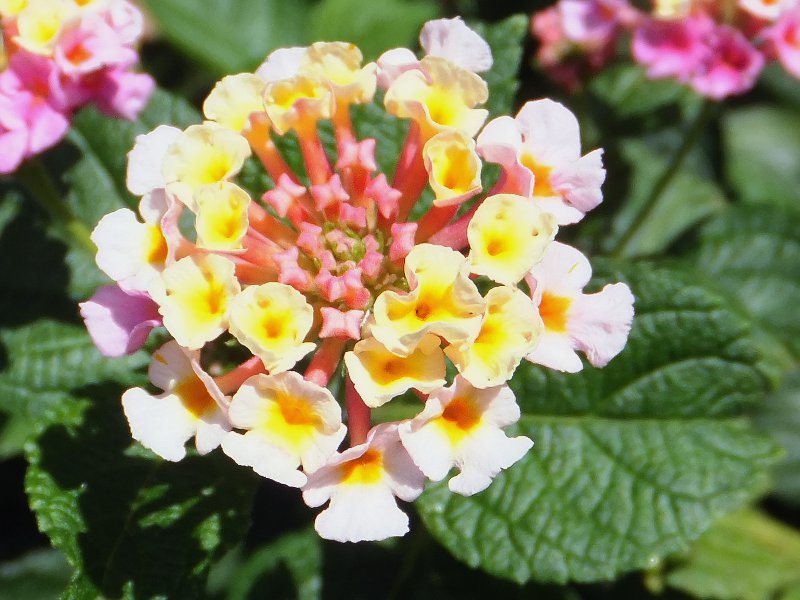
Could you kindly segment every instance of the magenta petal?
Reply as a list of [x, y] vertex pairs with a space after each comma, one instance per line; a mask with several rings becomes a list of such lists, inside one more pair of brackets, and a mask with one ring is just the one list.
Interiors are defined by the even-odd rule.
[[149, 296], [142, 294], [128, 294], [116, 285], [110, 285], [99, 288], [91, 299], [80, 304], [80, 311], [92, 340], [103, 355], [112, 357], [131, 354], [143, 346], [151, 330], [162, 323], [157, 305]]

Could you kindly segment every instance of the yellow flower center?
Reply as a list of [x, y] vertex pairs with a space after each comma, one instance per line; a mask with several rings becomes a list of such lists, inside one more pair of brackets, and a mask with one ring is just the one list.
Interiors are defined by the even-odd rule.
[[370, 449], [361, 456], [340, 466], [342, 478], [342, 483], [350, 485], [369, 485], [377, 483], [382, 478], [383, 470], [383, 454], [379, 451], [374, 449]]
[[548, 330], [561, 333], [566, 331], [567, 327], [567, 312], [571, 305], [572, 301], [569, 297], [558, 296], [544, 291], [539, 307], [539, 312], [545, 327]]
[[444, 410], [442, 414], [437, 420], [439, 425], [454, 445], [461, 441], [474, 429], [481, 423], [481, 414], [473, 400], [467, 397], [457, 397], [450, 402]]
[[180, 399], [183, 405], [194, 417], [198, 419], [215, 408], [217, 404], [201, 380], [195, 376], [190, 376], [179, 383], [174, 392]]

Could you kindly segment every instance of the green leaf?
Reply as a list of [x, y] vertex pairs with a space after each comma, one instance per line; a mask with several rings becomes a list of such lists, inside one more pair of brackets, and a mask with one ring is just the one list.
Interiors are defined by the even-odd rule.
[[496, 116], [512, 113], [514, 106], [514, 99], [519, 86], [518, 75], [524, 48], [523, 46], [529, 25], [529, 16], [518, 14], [494, 24], [475, 23], [474, 28], [490, 45], [493, 57], [493, 66], [488, 72], [480, 74], [485, 80], [489, 87], [489, 99], [485, 107], [490, 111], [490, 119]]
[[620, 119], [642, 116], [677, 102], [689, 93], [687, 88], [676, 81], [669, 79], [652, 80], [647, 77], [644, 68], [639, 65], [622, 63], [609, 66], [592, 79], [589, 85], [589, 92], [598, 99], [611, 107]]
[[775, 207], [765, 210], [760, 206], [739, 206], [725, 212], [702, 230], [700, 250], [696, 258], [697, 267], [730, 293], [758, 325], [758, 330], [765, 339], [764, 346], [772, 346], [768, 351], [772, 370], [793, 364], [791, 358], [781, 358], [781, 344], [796, 356], [800, 356], [800, 322], [790, 307], [797, 306], [800, 301], [800, 272], [797, 267], [800, 262], [800, 210]]
[[776, 391], [771, 394], [759, 408], [755, 416], [755, 422], [757, 426], [772, 436], [774, 440], [784, 448], [785, 456], [773, 470], [774, 486], [773, 493], [781, 499], [800, 506], [800, 371], [794, 371], [785, 377]]
[[690, 594], [696, 598], [723, 600], [772, 600], [788, 588], [800, 586], [800, 533], [778, 521], [754, 509], [748, 509], [727, 516], [698, 540], [685, 560], [669, 571], [666, 576], [666, 584]]
[[724, 167], [725, 176], [729, 186], [745, 201], [751, 203], [787, 206], [796, 206], [800, 200], [800, 118], [797, 111], [770, 106], [749, 106], [727, 112], [721, 122], [725, 162]]
[[[622, 246], [621, 255], [627, 257], [652, 255], [662, 252], [681, 235], [702, 220], [724, 208], [726, 201], [722, 192], [713, 181], [688, 167], [684, 167], [675, 174], [659, 197], [655, 206]], [[654, 185], [667, 167], [667, 159], [653, 151], [644, 141], [630, 138], [621, 144], [621, 150], [632, 171], [628, 197], [621, 210], [617, 212], [612, 223], [612, 231], [607, 241], [612, 245], [622, 238], [642, 212], [647, 211]]]
[[51, 549], [43, 549], [31, 552], [17, 559], [0, 564], [0, 597], [17, 600], [56, 600], [69, 582], [72, 570], [61, 552]]
[[174, 45], [217, 75], [231, 74], [255, 69], [269, 52], [279, 47], [302, 45], [309, 41], [307, 33], [307, 19], [310, 3], [306, 0], [206, 0], [200, 5], [194, 0], [145, 0], [145, 6], [156, 20], [161, 31]]
[[[235, 571], [226, 600], [243, 600], [256, 597], [289, 597], [301, 600], [311, 600], [321, 598], [322, 590], [322, 541], [313, 529], [284, 535], [276, 541], [257, 550]], [[284, 568], [288, 572], [290, 581], [286, 581], [287, 577], [282, 577]]]
[[[586, 368], [579, 374], [563, 374], [531, 366], [521, 367], [512, 383], [523, 413], [516, 432], [529, 436], [537, 444], [517, 465], [499, 475], [485, 493], [461, 498], [440, 484], [425, 492], [416, 505], [433, 535], [458, 558], [497, 576], [516, 580], [550, 582], [611, 580], [625, 571], [644, 568], [686, 547], [723, 514], [742, 505], [767, 487], [766, 468], [777, 459], [777, 447], [737, 415], [764, 394], [765, 382], [753, 364], [756, 357], [745, 320], [728, 309], [723, 298], [695, 284], [692, 274], [645, 265], [625, 268], [625, 277], [636, 296], [636, 317], [626, 349], [605, 369]], [[614, 273], [609, 280], [618, 280], [624, 274]]]
[[134, 384], [141, 377], [135, 371], [147, 363], [147, 356], [142, 352], [120, 359], [107, 359], [99, 354], [83, 326], [44, 320], [29, 325], [0, 331], [0, 342], [7, 362], [0, 373], [0, 410], [9, 417], [0, 430], [0, 457], [17, 453], [33, 429], [34, 424], [53, 406], [69, 398], [72, 391], [106, 381], [116, 381]]
[[311, 10], [310, 21], [311, 37], [316, 41], [344, 41], [358, 45], [367, 60], [375, 60], [383, 51], [397, 47], [414, 47], [415, 40], [422, 26], [427, 20], [435, 18], [439, 15], [439, 8], [433, 3], [422, 0], [385, 0], [369, 3], [358, 0], [322, 0]]
[[188, 598], [200, 596], [210, 563], [242, 538], [247, 527], [255, 482], [252, 472], [237, 467], [218, 451], [205, 457], [192, 455], [177, 463], [167, 463], [131, 443], [130, 434], [118, 400], [121, 390], [107, 386], [94, 390], [92, 400], [65, 399], [51, 408], [49, 425], [43, 426], [36, 441], [26, 445], [26, 455], [30, 465], [26, 478], [26, 489], [40, 528], [65, 555], [77, 572], [65, 596], [72, 598], [118, 597], [132, 598]]

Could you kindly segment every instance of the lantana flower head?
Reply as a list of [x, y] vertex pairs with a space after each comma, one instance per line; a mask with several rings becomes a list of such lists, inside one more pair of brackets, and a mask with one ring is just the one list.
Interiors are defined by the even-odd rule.
[[83, 106], [91, 103], [104, 113], [118, 118], [135, 119], [146, 104], [154, 88], [154, 80], [148, 75], [134, 72], [132, 68], [138, 61], [137, 44], [143, 30], [143, 18], [139, 9], [126, 0], [105, 0], [101, 2], [86, 2], [75, 0], [28, 0], [0, 2], [0, 35], [8, 64], [0, 74], [0, 138], [3, 148], [0, 158], [0, 173], [11, 173], [26, 159], [54, 145], [65, 136], [73, 113]]
[[584, 71], [596, 72], [614, 57], [618, 41], [625, 30], [630, 31], [632, 57], [644, 67], [650, 78], [673, 78], [692, 87], [698, 94], [716, 101], [751, 90], [768, 60], [778, 60], [791, 75], [798, 76], [797, 58], [791, 51], [796, 47], [797, 12], [800, 8], [798, 0], [742, 0], [727, 3], [709, 2], [705, 0], [653, 0], [651, 10], [640, 10], [626, 0], [559, 0], [557, 5], [532, 16], [532, 30], [542, 43], [538, 55], [539, 63], [557, 80], [572, 88], [579, 85]]
[[[137, 350], [152, 327], [162, 325], [172, 340], [154, 354], [151, 380], [163, 393], [136, 388], [125, 393], [123, 401], [134, 438], [169, 461], [181, 458], [192, 434], [201, 453], [219, 445], [232, 460], [280, 483], [300, 488], [308, 506], [328, 505], [315, 522], [321, 536], [343, 541], [375, 540], [406, 533], [409, 520], [396, 501], [412, 501], [422, 492], [426, 478], [439, 482], [454, 465], [461, 473], [449, 481], [452, 490], [469, 495], [485, 489], [499, 472], [517, 462], [533, 445], [526, 436], [508, 438], [502, 429], [518, 421], [520, 410], [507, 384], [522, 361], [533, 357], [548, 332], [548, 315], [542, 313], [542, 290], [572, 276], [550, 269], [540, 285], [537, 270], [547, 259], [560, 223], [574, 222], [599, 202], [603, 172], [599, 150], [581, 157], [577, 123], [566, 108], [550, 101], [527, 104], [516, 120], [505, 117], [486, 125], [488, 85], [477, 73], [491, 66], [489, 46], [459, 19], [432, 21], [423, 30], [424, 58], [403, 49], [391, 50], [376, 63], [364, 63], [357, 47], [338, 42], [277, 50], [254, 72], [229, 76], [217, 84], [203, 105], [207, 121], [181, 131], [164, 125], [138, 138], [129, 156], [128, 187], [142, 199], [138, 216], [128, 209], [103, 217], [95, 231], [98, 264], [117, 284], [103, 288], [81, 308], [98, 347], [109, 355]], [[354, 104], [383, 104], [387, 118], [404, 120], [408, 136], [394, 163], [383, 173], [375, 157], [385, 140], [359, 137], [351, 121]], [[619, 293], [610, 298], [622, 320], [604, 338], [602, 318], [585, 343], [583, 311], [570, 312], [571, 339], [599, 365], [621, 349], [632, 317], [632, 296]], [[374, 409], [392, 402], [418, 403], [418, 416], [407, 421], [372, 423]], [[266, 189], [248, 189], [239, 176], [249, 161], [259, 161], [271, 183]], [[502, 164], [502, 175], [484, 190], [482, 159]], [[285, 150], [290, 139], [302, 158], [302, 170], [294, 168]], [[342, 402], [327, 388], [343, 375]], [[333, 130], [333, 143], [322, 143], [321, 127]], [[115, 328], [106, 325], [123, 314]]]

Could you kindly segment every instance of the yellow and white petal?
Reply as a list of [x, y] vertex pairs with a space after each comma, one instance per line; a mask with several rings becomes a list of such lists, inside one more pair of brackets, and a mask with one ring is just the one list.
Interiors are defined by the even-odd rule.
[[162, 172], [163, 161], [169, 147], [178, 137], [181, 133], [180, 129], [166, 125], [160, 125], [149, 133], [136, 136], [133, 149], [128, 152], [127, 159], [126, 185], [130, 192], [138, 196], [142, 196], [151, 192], [156, 189], [165, 188], [167, 183]]
[[175, 341], [171, 340], [163, 345], [154, 352], [148, 371], [148, 378], [151, 383], [163, 391], [168, 391], [174, 389], [182, 381], [194, 373], [190, 357], [184, 349]]
[[427, 335], [420, 341], [415, 350], [405, 357], [398, 356], [392, 353], [373, 337], [362, 340], [356, 344], [353, 350], [345, 354], [344, 358], [348, 373], [355, 387], [367, 406], [374, 407], [381, 406], [395, 397], [413, 388], [423, 393], [429, 393], [441, 387], [446, 383], [445, 378], [446, 367], [438, 336]]
[[233, 183], [223, 181], [218, 183], [205, 186], [199, 189], [195, 195], [197, 214], [195, 225], [198, 246], [214, 250], [238, 250], [242, 248], [241, 241], [247, 231], [249, 225], [248, 210], [251, 200], [247, 192]]
[[237, 132], [246, 131], [250, 126], [250, 116], [254, 113], [264, 113], [263, 94], [266, 82], [256, 75], [248, 73], [225, 76], [215, 86], [203, 104], [203, 112], [206, 118], [230, 129]]
[[75, 6], [70, 3], [59, 0], [39, 0], [30, 3], [16, 16], [17, 35], [12, 39], [16, 44], [30, 52], [46, 56], [52, 55], [53, 49], [62, 31], [76, 15]]
[[228, 180], [239, 172], [251, 152], [249, 144], [241, 134], [215, 123], [208, 122], [200, 125], [192, 125], [179, 135], [169, 147], [163, 160], [162, 173], [170, 191], [192, 210], [197, 210], [193, 196], [198, 187]]
[[298, 74], [303, 57], [307, 51], [307, 47], [289, 47], [277, 49], [270, 53], [258, 68], [254, 74], [266, 82], [271, 82], [291, 78]]
[[302, 72], [318, 76], [329, 82], [333, 88], [337, 100], [349, 103], [364, 103], [371, 102], [377, 85], [376, 68], [375, 63], [370, 63], [362, 67], [363, 58], [360, 50], [355, 45], [343, 42], [318, 42], [309, 46], [301, 61], [301, 67]]
[[289, 79], [283, 79], [267, 83], [264, 93], [264, 101], [267, 114], [274, 129], [279, 135], [283, 135], [291, 130], [296, 129], [301, 131], [306, 128], [315, 126], [318, 120], [330, 118], [335, 110], [335, 100], [330, 85], [322, 77], [307, 75], [301, 73]]
[[0, 0], [0, 18], [6, 19], [10, 19], [17, 16], [20, 13], [28, 6], [28, 0]]
[[500, 385], [509, 380], [523, 358], [531, 352], [536, 345], [544, 327], [535, 304], [526, 294], [515, 288], [503, 286], [491, 289], [486, 296], [487, 308], [480, 332], [474, 342], [450, 346], [444, 351], [456, 366], [463, 377], [476, 387], [483, 389]]
[[131, 388], [122, 395], [122, 404], [133, 438], [166, 460], [174, 462], [180, 461], [186, 455], [185, 444], [197, 432], [197, 421], [185, 408], [178, 397], [169, 393], [158, 396], [154, 396], [139, 388]]
[[[220, 408], [221, 392], [207, 375], [197, 366], [192, 365], [197, 360], [193, 353], [188, 353], [173, 340], [165, 344], [155, 352], [149, 370], [149, 376], [152, 383], [163, 390], [162, 395], [154, 396], [139, 388], [130, 389], [123, 394], [122, 403], [133, 437], [142, 444], [167, 460], [176, 461], [185, 457], [184, 443], [194, 435], [197, 449], [202, 454], [208, 453], [219, 445], [226, 432], [230, 430], [229, 422]], [[199, 370], [206, 377], [201, 377], [195, 369]]]
[[309, 506], [316, 507], [330, 500], [329, 506], [316, 518], [315, 527], [322, 537], [339, 541], [355, 541], [378, 540], [404, 535], [408, 530], [408, 518], [398, 507], [394, 499], [395, 495], [407, 501], [413, 501], [423, 490], [424, 476], [414, 464], [400, 442], [396, 425], [385, 424], [374, 427], [369, 433], [366, 442], [336, 455], [323, 467], [309, 475], [308, 481], [303, 488], [303, 499]]
[[484, 301], [468, 274], [469, 266], [464, 256], [447, 247], [430, 244], [421, 244], [414, 247], [408, 255], [405, 262], [406, 277], [413, 289], [407, 293], [387, 291], [377, 297], [374, 307], [374, 323], [371, 328], [372, 335], [392, 352], [401, 356], [408, 356], [428, 333], [439, 335], [451, 343], [461, 343], [473, 340], [477, 336], [485, 307]]
[[303, 342], [313, 323], [313, 309], [303, 294], [288, 285], [276, 282], [271, 282], [261, 285], [247, 287], [233, 302], [231, 308], [230, 332], [255, 355], [260, 357], [268, 371], [275, 373], [290, 369], [303, 357], [315, 348], [315, 343]]
[[146, 291], [149, 285], [160, 273], [167, 257], [167, 244], [158, 224], [141, 223], [130, 209], [119, 209], [102, 217], [90, 236], [97, 247], [96, 261], [100, 269], [128, 290]]
[[532, 162], [552, 168], [567, 162], [578, 160], [581, 154], [580, 133], [578, 121], [572, 112], [562, 104], [547, 99], [526, 102], [515, 117], [522, 130], [525, 143], [523, 154], [527, 154]]
[[297, 463], [291, 455], [272, 444], [257, 432], [249, 431], [244, 434], [233, 432], [226, 435], [221, 444], [223, 452], [239, 465], [253, 468], [255, 472], [261, 476], [291, 487], [302, 487], [307, 481], [306, 475], [297, 469]]
[[227, 329], [229, 310], [232, 301], [241, 289], [235, 274], [235, 265], [231, 260], [215, 255], [198, 255], [183, 258], [166, 268], [158, 279], [151, 283], [150, 294], [159, 305], [165, 327], [182, 346], [191, 349], [199, 349], [207, 342], [214, 339]]
[[553, 216], [542, 211], [530, 199], [510, 194], [500, 194], [486, 198], [478, 208], [467, 229], [467, 236], [471, 249], [469, 257], [472, 273], [484, 275], [499, 283], [513, 285], [520, 281], [541, 258], [555, 236], [558, 227]]
[[412, 69], [401, 74], [392, 83], [385, 96], [385, 105], [388, 112], [398, 117], [414, 119], [420, 126], [426, 140], [437, 133], [450, 129], [462, 130], [470, 137], [478, 133], [488, 114], [487, 110], [474, 108], [488, 100], [488, 88], [485, 82], [477, 75], [452, 63], [444, 58], [429, 56], [421, 59], [419, 69]]
[[257, 375], [248, 379], [234, 396], [229, 409], [229, 418], [235, 427], [248, 430], [262, 442], [279, 449], [291, 459], [293, 470], [302, 465], [306, 471], [315, 471], [336, 451], [347, 430], [342, 423], [341, 408], [326, 388], [305, 380], [297, 373], [289, 371], [273, 375]]
[[458, 375], [452, 386], [431, 394], [422, 412], [416, 417], [400, 426], [399, 432], [402, 442], [415, 464], [430, 478], [435, 481], [443, 479], [454, 465], [461, 473], [449, 481], [449, 487], [453, 491], [467, 496], [486, 489], [495, 475], [521, 458], [533, 445], [531, 440], [523, 436], [508, 438], [501, 429], [517, 421], [520, 413], [512, 391], [506, 385], [482, 390], [474, 387]]
[[428, 55], [441, 57], [447, 59], [461, 67], [474, 72], [488, 71], [491, 67], [493, 62], [491, 48], [483, 38], [467, 26], [460, 17], [450, 19], [439, 19], [428, 21], [423, 27], [420, 34], [420, 41], [421, 45]]
[[429, 182], [435, 194], [434, 206], [447, 206], [459, 204], [481, 191], [481, 170], [482, 164], [475, 150], [475, 141], [460, 130], [448, 130], [433, 136], [425, 145], [423, 151], [424, 164], [429, 176]]
[[596, 294], [583, 294], [582, 290], [591, 277], [591, 267], [587, 259], [576, 249], [562, 243], [553, 243], [545, 253], [542, 261], [534, 267], [526, 278], [544, 325], [544, 332], [538, 345], [525, 357], [532, 362], [566, 372], [578, 372], [584, 367], [575, 350], [584, 351], [594, 366], [602, 367], [621, 351], [625, 345], [633, 317], [633, 297], [628, 287], [621, 283], [606, 286]]

